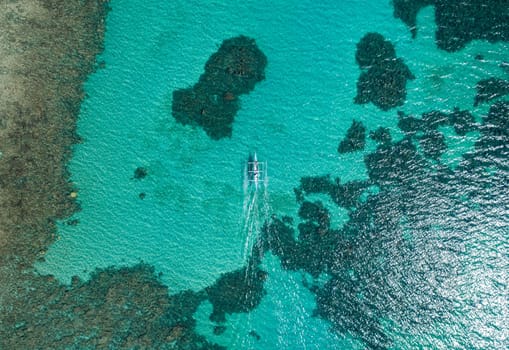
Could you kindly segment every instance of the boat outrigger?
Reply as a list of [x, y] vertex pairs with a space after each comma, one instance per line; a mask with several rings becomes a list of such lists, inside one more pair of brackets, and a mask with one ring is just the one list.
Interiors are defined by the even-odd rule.
[[249, 154], [248, 161], [246, 165], [247, 169], [247, 179], [248, 183], [254, 185], [257, 189], [260, 183], [266, 183], [267, 179], [267, 163], [265, 162], [258, 161], [257, 156], [255, 151], [254, 155]]

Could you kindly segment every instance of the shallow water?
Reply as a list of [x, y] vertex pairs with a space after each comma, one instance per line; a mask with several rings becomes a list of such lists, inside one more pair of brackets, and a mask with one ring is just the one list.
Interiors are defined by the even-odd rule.
[[[389, 128], [396, 140], [404, 135], [397, 127], [397, 109], [414, 115], [433, 110], [451, 112], [454, 107], [471, 110], [479, 122], [489, 109], [489, 103], [473, 108], [476, 82], [492, 75], [508, 77], [498, 65], [508, 58], [508, 43], [491, 44], [477, 40], [453, 55], [435, 48], [432, 6], [421, 11], [418, 18], [419, 33], [414, 41], [405, 25], [393, 17], [389, 2], [359, 1], [342, 5], [332, 1], [320, 2], [302, 1], [297, 5], [288, 1], [236, 1], [203, 3], [198, 1], [112, 0], [104, 51], [100, 58], [106, 65], [90, 77], [86, 85], [88, 97], [83, 103], [77, 130], [85, 142], [76, 146], [70, 168], [83, 210], [73, 216], [80, 221], [76, 227], [61, 223], [59, 229], [60, 238], [50, 249], [44, 262], [37, 265], [38, 272], [54, 274], [66, 284], [74, 274], [85, 278], [97, 267], [133, 264], [141, 260], [154, 265], [172, 294], [185, 289], [199, 290], [210, 285], [223, 273], [241, 268], [264, 220], [272, 214], [297, 216], [298, 207], [293, 190], [303, 176], [330, 174], [344, 182], [368, 178], [363, 156], [375, 150], [377, 144], [369, 139], [363, 152], [338, 155], [337, 146], [354, 119], [361, 121], [370, 131], [382, 126]], [[306, 273], [282, 271], [278, 258], [267, 254], [262, 263], [269, 275], [265, 286], [268, 293], [253, 313], [228, 315], [227, 331], [219, 336], [212, 334], [213, 325], [208, 319], [211, 306], [204, 303], [197, 312], [198, 331], [213, 341], [234, 349], [311, 349], [362, 348], [360, 340], [344, 332], [331, 332], [329, 322], [312, 316], [316, 306], [315, 295], [303, 286]], [[231, 138], [213, 141], [201, 129], [179, 125], [171, 115], [171, 91], [193, 85], [202, 73], [205, 62], [223, 40], [241, 34], [253, 37], [268, 59], [266, 78], [248, 95], [241, 96], [242, 106], [236, 117]], [[486, 225], [470, 226], [464, 254], [482, 262], [493, 254], [501, 259], [492, 287], [485, 290], [489, 297], [475, 296], [483, 308], [483, 300], [498, 301], [486, 319], [461, 310], [462, 303], [470, 299], [468, 287], [452, 295], [461, 316], [454, 314], [452, 324], [438, 320], [434, 333], [427, 333], [429, 328], [402, 329], [401, 320], [389, 314], [381, 325], [393, 337], [396, 348], [414, 348], [416, 343], [437, 347], [454, 346], [446, 333], [455, 327], [475, 329], [484, 337], [508, 338], [507, 332], [487, 325], [487, 333], [476, 327], [492, 320], [507, 320], [502, 282], [508, 278], [507, 207], [502, 207], [498, 227], [486, 232]], [[417, 78], [407, 84], [407, 102], [401, 107], [384, 113], [371, 104], [353, 104], [360, 71], [355, 61], [356, 44], [366, 32], [379, 32], [395, 45], [397, 56], [402, 58]], [[251, 150], [268, 163], [269, 180], [264, 194], [260, 191], [254, 199], [242, 187], [242, 165]], [[479, 133], [473, 132], [462, 138], [446, 128], [444, 132], [448, 149], [441, 160], [452, 169], [457, 167], [464, 153], [472, 150]], [[414, 256], [415, 261], [392, 246], [387, 251], [392, 264], [419, 264], [437, 256], [432, 244], [418, 240], [411, 241], [430, 256]], [[329, 201], [333, 228], [341, 228], [349, 219], [347, 212]], [[371, 259], [360, 255], [353, 269], [371, 268]], [[134, 170], [139, 166], [148, 168], [147, 178], [133, 180]], [[477, 275], [469, 265], [460, 267], [460, 279]], [[430, 206], [426, 198], [415, 198], [415, 205]], [[248, 335], [253, 329], [261, 339]], [[451, 238], [440, 233], [434, 239]], [[480, 52], [485, 60], [473, 59]], [[387, 279], [399, 279], [388, 272]]]

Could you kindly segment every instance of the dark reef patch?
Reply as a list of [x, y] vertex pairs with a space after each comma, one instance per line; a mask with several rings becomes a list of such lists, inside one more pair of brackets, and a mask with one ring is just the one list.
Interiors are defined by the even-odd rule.
[[[459, 322], [464, 312], [477, 313], [476, 303], [450, 292], [462, 286], [462, 278], [477, 278], [477, 270], [467, 271], [462, 267], [472, 259], [465, 252], [470, 241], [487, 231], [500, 242], [506, 238], [499, 225], [501, 219], [507, 226], [507, 216], [501, 217], [499, 211], [507, 206], [506, 185], [509, 181], [509, 102], [501, 101], [493, 105], [479, 127], [470, 112], [456, 109], [451, 113], [433, 111], [416, 118], [400, 114], [400, 123], [408, 135], [401, 140], [393, 143], [386, 135], [387, 130], [380, 129], [379, 144], [376, 151], [364, 157], [370, 180], [343, 184], [337, 178], [334, 182], [329, 175], [304, 177], [296, 191], [300, 205], [299, 216], [303, 221], [298, 225], [298, 234], [294, 228], [292, 219], [275, 217], [263, 227], [261, 238], [262, 249], [278, 256], [284, 269], [305, 271], [315, 278], [324, 274], [328, 277], [325, 283], [315, 280], [308, 289], [316, 295], [316, 315], [329, 321], [337, 331], [359, 337], [368, 349], [391, 349], [392, 341], [379, 320], [391, 320], [408, 333], [427, 334], [440, 322]], [[476, 129], [481, 132], [472, 152], [464, 154], [460, 164], [454, 171], [438, 164], [437, 160], [445, 149], [444, 137], [439, 128], [451, 125], [459, 135]], [[473, 334], [466, 328], [459, 328], [435, 344], [449, 344], [452, 339], [462, 348], [501, 347], [501, 338], [492, 337], [488, 340], [480, 335]], [[331, 208], [325, 208], [321, 202], [311, 201], [306, 197], [315, 193], [328, 194], [335, 203], [349, 210], [349, 218], [340, 230], [331, 229], [328, 220]], [[495, 302], [505, 286], [500, 277], [491, 294], [482, 294], [485, 299]], [[362, 201], [361, 196], [368, 186], [377, 186], [381, 191], [367, 195]], [[494, 273], [504, 267], [504, 262], [493, 261], [493, 266], [486, 267]], [[490, 329], [500, 335], [501, 330], [495, 326]], [[416, 147], [417, 142], [422, 147], [422, 154]], [[484, 315], [494, 320], [498, 316]], [[485, 170], [490, 169], [488, 179]]]
[[300, 180], [300, 190], [304, 191], [304, 192], [309, 194], [314, 193], [329, 193], [330, 189], [331, 189], [332, 183], [329, 175], [324, 175], [320, 176], [314, 176], [302, 177]]
[[388, 128], [380, 127], [374, 131], [370, 132], [370, 133], [369, 137], [374, 141], [378, 143], [388, 143], [392, 141], [392, 137], [391, 136], [390, 131]]
[[417, 25], [416, 21], [418, 12], [423, 8], [430, 5], [434, 4], [436, 0], [393, 0], [394, 14], [394, 18], [400, 18], [410, 29], [413, 38], [415, 38], [417, 33]]
[[209, 300], [213, 306], [213, 311], [209, 318], [215, 322], [226, 322], [226, 314], [249, 312], [254, 309], [258, 305], [265, 294], [264, 283], [267, 273], [259, 268], [254, 263], [250, 263], [247, 267], [223, 274], [212, 286], [206, 288], [206, 293]]
[[455, 132], [460, 136], [465, 136], [469, 132], [474, 131], [478, 129], [474, 116], [468, 111], [462, 111], [457, 108], [456, 107], [451, 115], [450, 113], [450, 123], [454, 128]]
[[331, 198], [337, 205], [346, 209], [350, 209], [354, 208], [356, 204], [364, 190], [368, 187], [369, 183], [365, 181], [352, 181], [342, 184], [337, 178], [329, 193]]
[[256, 331], [252, 330], [249, 333], [249, 335], [257, 340], [260, 340], [261, 338], [261, 337]]
[[419, 138], [419, 143], [424, 155], [425, 156], [432, 159], [438, 160], [443, 153], [447, 150], [447, 146], [445, 140], [445, 136], [441, 133], [437, 131], [432, 131], [426, 133]]
[[267, 58], [257, 46], [254, 39], [243, 36], [240, 36], [224, 40], [218, 51], [211, 56], [205, 65], [205, 71], [200, 77], [198, 82], [191, 88], [177, 90], [173, 92], [172, 115], [180, 123], [201, 126], [210, 138], [217, 140], [231, 135], [234, 118], [240, 106], [239, 96], [248, 93], [253, 90], [256, 84], [264, 79], [264, 72], [267, 62]]
[[415, 136], [419, 133], [429, 133], [437, 130], [441, 127], [448, 126], [452, 126], [458, 136], [463, 136], [472, 131], [478, 130], [478, 126], [473, 115], [469, 111], [456, 108], [455, 107], [452, 113], [447, 113], [439, 111], [431, 111], [422, 114], [422, 118], [417, 118], [406, 114], [402, 112], [398, 112], [398, 128], [403, 131], [409, 136]]
[[148, 174], [148, 170], [144, 167], [137, 167], [134, 172], [133, 179], [137, 179], [137, 180], [145, 178]]
[[227, 329], [227, 327], [225, 326], [220, 325], [216, 325], [215, 327], [214, 325], [213, 331], [214, 335], [220, 335], [224, 333]]
[[338, 152], [341, 154], [351, 152], [362, 150], [364, 149], [365, 143], [366, 128], [364, 126], [361, 122], [354, 120], [348, 130], [346, 135], [344, 139], [340, 141], [338, 148]]
[[186, 291], [172, 296], [168, 296], [168, 289], [155, 276], [153, 267], [145, 264], [139, 264], [133, 267], [119, 268], [108, 268], [95, 271], [88, 282], [83, 282], [75, 276], [70, 286], [61, 285], [51, 276], [18, 279], [18, 288], [31, 290], [27, 293], [17, 293], [13, 306], [16, 312], [10, 312], [13, 317], [5, 317], [0, 328], [0, 347], [7, 349], [87, 349], [95, 348], [138, 349], [225, 349], [208, 341], [194, 332], [195, 322], [193, 315], [199, 305], [206, 297], [205, 293]]
[[367, 33], [357, 44], [357, 48], [355, 56], [357, 63], [361, 69], [368, 69], [372, 66], [380, 64], [384, 61], [396, 58], [396, 53], [393, 44], [385, 39], [380, 33]]
[[406, 97], [406, 86], [407, 80], [416, 79], [408, 67], [401, 58], [396, 57], [395, 50], [392, 44], [381, 35], [377, 33], [367, 33], [360, 41], [357, 45], [356, 59], [361, 69], [368, 69], [362, 72], [357, 82], [357, 94], [354, 100], [355, 103], [360, 104], [371, 102], [382, 110], [386, 111], [390, 109], [404, 104]]
[[477, 94], [476, 94], [474, 102], [474, 106], [484, 103], [496, 98], [509, 94], [509, 80], [506, 80], [493, 77], [479, 81], [476, 85]]
[[450, 52], [457, 51], [463, 48], [472, 40], [486, 40], [490, 42], [505, 41], [509, 41], [509, 6], [507, 1], [493, 0], [489, 1], [483, 0], [459, 1], [437, 0], [393, 0], [394, 12], [394, 16], [400, 19], [409, 26], [414, 39], [417, 31], [416, 26], [416, 18], [420, 9], [428, 5], [435, 5], [435, 21], [437, 26], [437, 30], [435, 34], [436, 43], [439, 48]]

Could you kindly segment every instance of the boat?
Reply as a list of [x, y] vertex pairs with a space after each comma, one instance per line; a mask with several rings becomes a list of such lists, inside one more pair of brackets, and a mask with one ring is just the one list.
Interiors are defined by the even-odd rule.
[[256, 188], [258, 188], [261, 183], [266, 183], [267, 177], [267, 163], [262, 161], [258, 161], [256, 152], [253, 154], [249, 154], [248, 160], [246, 165], [247, 171], [247, 179], [248, 183]]

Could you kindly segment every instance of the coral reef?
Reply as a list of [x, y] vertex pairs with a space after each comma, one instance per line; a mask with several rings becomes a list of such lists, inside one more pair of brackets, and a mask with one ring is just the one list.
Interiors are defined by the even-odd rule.
[[208, 342], [194, 332], [195, 322], [192, 316], [205, 297], [205, 293], [183, 292], [172, 296], [168, 296], [168, 290], [155, 276], [153, 267], [145, 264], [140, 264], [132, 267], [100, 269], [94, 272], [88, 282], [82, 282], [75, 276], [70, 286], [61, 285], [52, 277], [26, 276], [17, 281], [18, 290], [26, 289], [30, 292], [17, 293], [10, 304], [13, 309], [3, 320], [0, 329], [0, 347], [7, 349], [79, 349], [102, 348], [129, 349], [138, 348], [149, 349], [224, 349]]
[[380, 127], [374, 131], [370, 132], [370, 133], [369, 137], [373, 140], [379, 143], [387, 143], [391, 142], [392, 138], [390, 132], [388, 128]]
[[402, 112], [398, 112], [398, 127], [408, 135], [413, 136], [420, 132], [432, 132], [443, 126], [452, 126], [458, 135], [463, 136], [472, 131], [478, 130], [478, 126], [473, 115], [468, 111], [454, 108], [453, 112], [448, 114], [440, 111], [434, 111], [423, 113], [421, 118], [417, 118], [412, 116], [406, 115]]
[[[212, 320], [222, 323], [228, 314], [254, 310], [263, 298], [266, 273], [258, 267], [262, 254], [269, 251], [279, 258], [284, 269], [305, 271], [314, 277], [308, 288], [316, 297], [316, 315], [330, 322], [333, 329], [359, 337], [370, 350], [391, 348], [391, 340], [380, 322], [389, 320], [399, 326], [402, 333], [431, 329], [452, 320], [463, 325], [462, 315], [479, 312], [479, 296], [462, 293], [461, 289], [482, 286], [482, 303], [494, 305], [505, 292], [505, 282], [499, 274], [508, 264], [498, 256], [469, 275], [471, 241], [481, 242], [479, 231], [487, 231], [495, 247], [503, 246], [507, 236], [497, 228], [507, 226], [507, 218], [499, 214], [507, 205], [506, 187], [509, 182], [509, 102], [495, 102], [479, 126], [470, 112], [456, 109], [451, 113], [432, 111], [418, 118], [399, 113], [399, 128], [406, 133], [402, 140], [392, 141], [388, 130], [380, 128], [369, 136], [379, 143], [375, 151], [365, 157], [369, 180], [341, 183], [340, 179], [321, 175], [302, 178], [296, 193], [300, 206], [297, 230], [292, 217], [274, 217], [265, 224], [247, 267], [223, 274], [213, 285], [199, 292], [184, 291], [172, 296], [154, 274], [154, 268], [146, 264], [96, 270], [85, 283], [75, 276], [70, 285], [61, 285], [51, 276], [38, 276], [31, 267], [35, 259], [42, 258], [49, 244], [55, 239], [55, 222], [78, 209], [74, 188], [65, 169], [72, 144], [80, 141], [74, 126], [83, 94], [82, 83], [95, 66], [95, 56], [101, 49], [107, 5], [103, 0], [72, 1], [52, 0], [41, 2], [7, 1], [0, 16], [2, 39], [8, 38], [8, 49], [0, 55], [6, 74], [0, 75], [3, 88], [0, 92], [1, 123], [0, 198], [0, 349], [224, 349], [195, 333], [194, 313], [206, 299], [213, 304]], [[174, 116], [179, 122], [201, 125], [212, 138], [228, 137], [241, 93], [248, 93], [263, 76], [266, 60], [251, 40], [243, 37], [244, 47], [232, 38], [207, 63], [204, 74], [193, 88], [175, 91]], [[388, 42], [373, 34], [356, 57], [365, 74], [359, 99], [388, 109], [401, 103], [401, 88], [411, 72], [394, 54]], [[489, 311], [482, 321], [492, 336], [487, 338], [467, 327], [448, 328], [450, 336], [460, 348], [503, 348], [504, 335], [499, 313]], [[459, 136], [478, 129], [480, 136], [472, 150], [453, 171], [440, 164], [439, 158], [445, 148], [442, 126], [451, 126]], [[508, 21], [500, 22], [498, 37], [482, 36], [486, 27], [473, 15], [474, 33], [453, 41], [437, 36], [437, 40], [454, 51], [474, 35], [491, 40], [502, 40]], [[308, 195], [323, 194], [348, 212], [348, 219], [340, 229], [331, 228], [331, 209]], [[451, 23], [442, 29], [453, 39], [459, 29], [450, 30]], [[398, 80], [392, 88], [383, 86], [387, 79]], [[469, 12], [478, 2], [462, 3]], [[381, 191], [365, 195], [370, 186], [375, 186]], [[215, 333], [225, 332], [224, 325], [216, 325]], [[482, 94], [479, 104], [490, 99]], [[255, 330], [249, 336], [260, 339]], [[437, 5], [437, 14], [444, 9]], [[147, 174], [140, 170], [139, 178]]]
[[[408, 331], [422, 332], [440, 322], [450, 322], [450, 310], [460, 307], [463, 312], [478, 312], [471, 301], [458, 301], [447, 294], [456, 285], [458, 276], [467, 273], [459, 265], [446, 263], [451, 260], [468, 262], [469, 257], [463, 253], [472, 234], [478, 235], [478, 229], [471, 226], [471, 220], [478, 222], [496, 238], [504, 240], [502, 231], [491, 226], [500, 220], [499, 209], [506, 201], [504, 187], [509, 180], [509, 168], [506, 163], [509, 156], [509, 102], [499, 102], [494, 104], [480, 126], [476, 125], [472, 113], [455, 109], [451, 114], [435, 111], [424, 113], [421, 119], [400, 114], [400, 125], [406, 128], [407, 136], [396, 142], [392, 142], [385, 129], [379, 129], [379, 144], [376, 150], [365, 157], [369, 179], [364, 182], [340, 183], [339, 179], [332, 181], [329, 175], [302, 178], [299, 188], [300, 218], [304, 220], [298, 227], [297, 237], [290, 217], [273, 218], [262, 229], [262, 247], [278, 256], [284, 269], [305, 271], [315, 278], [307, 287], [316, 295], [316, 315], [329, 321], [337, 331], [359, 337], [368, 349], [387, 349], [393, 345], [379, 320], [389, 318]], [[462, 163], [454, 170], [435, 164], [444, 149], [444, 137], [438, 129], [444, 126], [452, 126], [460, 135], [472, 130], [480, 130], [474, 151], [464, 154]], [[316, 193], [329, 194], [335, 203], [349, 210], [349, 219], [339, 231], [328, 227], [326, 232], [318, 230], [328, 211], [321, 202], [311, 202], [306, 197]], [[474, 348], [486, 343], [486, 339], [472, 335], [468, 330], [460, 329], [447, 336], [461, 342], [461, 347]], [[361, 199], [363, 192], [373, 184], [381, 190]], [[497, 298], [504, 286], [500, 285], [486, 298]], [[487, 342], [493, 347], [501, 346], [500, 340], [493, 338]], [[490, 187], [486, 187], [486, 169], [490, 169]], [[416, 141], [421, 144], [422, 154], [415, 145]], [[498, 262], [492, 271], [503, 267]], [[466, 240], [461, 239], [462, 233], [467, 231]], [[326, 282], [317, 276], [327, 275]], [[419, 277], [432, 275], [433, 279]]]
[[380, 33], [366, 33], [357, 44], [357, 48], [355, 56], [357, 63], [361, 69], [368, 69], [372, 66], [377, 65], [389, 60], [396, 58], [396, 53], [393, 44], [385, 39]]
[[493, 77], [479, 81], [476, 85], [477, 94], [476, 94], [474, 102], [474, 106], [490, 101], [493, 99], [509, 94], [509, 80], [505, 80], [500, 78], [495, 78]]
[[438, 160], [443, 153], [447, 150], [447, 146], [445, 142], [445, 138], [443, 134], [437, 131], [432, 131], [423, 134], [419, 139], [419, 143], [425, 157], [426, 157]]
[[344, 139], [339, 142], [338, 150], [339, 154], [363, 150], [365, 145], [365, 139], [366, 129], [362, 123], [358, 121], [354, 120], [352, 124], [348, 130], [346, 135]]
[[211, 286], [205, 289], [208, 298], [213, 306], [213, 311], [209, 318], [215, 322], [226, 322], [226, 314], [246, 312], [253, 310], [258, 305], [265, 294], [265, 291], [263, 287], [266, 276], [266, 272], [262, 270], [252, 262], [246, 267], [230, 272], [224, 274]]
[[30, 266], [40, 253], [44, 251], [55, 238], [55, 220], [66, 217], [78, 208], [76, 199], [69, 195], [74, 191], [65, 165], [71, 155], [71, 146], [80, 141], [76, 133], [76, 120], [84, 93], [82, 85], [89, 73], [96, 69], [95, 56], [101, 51], [104, 31], [104, 19], [108, 10], [107, 2], [101, 0], [73, 3], [62, 1], [15, 1], [4, 3], [0, 20], [1, 32], [0, 59], [3, 72], [1, 76], [0, 111], [3, 126], [0, 130], [2, 156], [0, 160], [0, 240], [0, 263]]
[[133, 179], [137, 179], [137, 180], [145, 178], [148, 174], [148, 170], [144, 167], [137, 167], [134, 172]]
[[430, 5], [434, 4], [436, 0], [393, 0], [392, 2], [394, 9], [394, 17], [399, 18], [409, 27], [413, 38], [415, 38], [417, 33], [417, 26], [416, 20], [418, 12], [423, 8]]
[[330, 175], [324, 175], [320, 176], [314, 176], [302, 177], [300, 180], [300, 189], [305, 192], [309, 194], [314, 193], [328, 193], [332, 184], [331, 182]]
[[357, 94], [354, 100], [355, 103], [360, 104], [371, 102], [379, 108], [386, 111], [397, 106], [401, 106], [405, 102], [406, 96], [406, 86], [407, 80], [416, 79], [413, 75], [402, 59], [396, 57], [393, 45], [380, 34], [376, 33], [367, 33], [360, 41], [357, 45], [356, 59], [361, 69], [368, 69], [362, 72], [357, 82]]
[[492, 42], [509, 40], [509, 14], [507, 2], [495, 0], [489, 1], [480, 0], [466, 1], [428, 0], [393, 0], [394, 12], [394, 16], [400, 19], [409, 26], [413, 37], [415, 38], [417, 32], [416, 23], [416, 18], [420, 9], [431, 4], [435, 6], [435, 18], [437, 29], [435, 36], [437, 46], [441, 49], [451, 52], [460, 50], [467, 45], [470, 41], [480, 39]]
[[191, 88], [177, 90], [173, 92], [172, 114], [179, 123], [201, 126], [210, 138], [217, 140], [231, 135], [234, 118], [240, 106], [239, 96], [248, 93], [253, 90], [256, 84], [264, 79], [264, 72], [267, 62], [267, 58], [257, 46], [254, 40], [245, 36], [238, 36], [224, 41], [216, 53], [211, 56], [205, 66], [205, 71], [200, 77], [198, 82]]
[[450, 113], [450, 123], [454, 128], [455, 131], [458, 135], [463, 136], [467, 133], [472, 131], [477, 130], [477, 125], [474, 116], [468, 111], [462, 111], [457, 108], [456, 107], [451, 115]]

